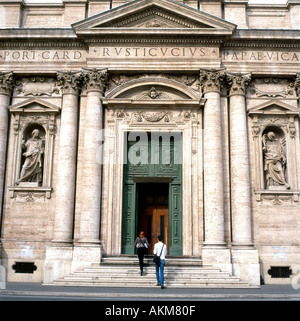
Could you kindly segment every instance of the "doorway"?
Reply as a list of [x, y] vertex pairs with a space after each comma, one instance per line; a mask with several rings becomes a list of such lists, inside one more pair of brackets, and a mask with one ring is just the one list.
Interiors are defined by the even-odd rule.
[[169, 228], [169, 206], [168, 202], [169, 196], [169, 184], [165, 183], [137, 183], [138, 207], [138, 234], [140, 231], [144, 231], [149, 243], [148, 255], [153, 255], [153, 249], [159, 235], [162, 235], [164, 240], [163, 241], [166, 245], [168, 250]]

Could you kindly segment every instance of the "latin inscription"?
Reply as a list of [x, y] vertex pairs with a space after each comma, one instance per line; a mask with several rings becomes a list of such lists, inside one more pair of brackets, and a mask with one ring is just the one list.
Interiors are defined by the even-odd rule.
[[93, 58], [105, 58], [110, 59], [127, 58], [144, 58], [153, 59], [157, 58], [161, 59], [168, 58], [185, 58], [206, 59], [211, 58], [219, 59], [219, 48], [201, 47], [98, 47], [90, 49], [90, 56]]
[[29, 62], [30, 61], [71, 61], [69, 62], [76, 61], [82, 61], [85, 59], [86, 53], [85, 51], [75, 50], [17, 50], [0, 50], [0, 62], [15, 61]]
[[280, 62], [299, 63], [300, 59], [300, 52], [282, 51], [246, 51], [233, 50], [229, 51], [223, 51], [221, 55], [223, 60], [223, 61], [234, 62], [273, 62], [277, 63]]

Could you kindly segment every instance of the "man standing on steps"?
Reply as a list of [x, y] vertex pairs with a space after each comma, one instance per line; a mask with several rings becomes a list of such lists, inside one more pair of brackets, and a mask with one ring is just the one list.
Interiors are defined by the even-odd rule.
[[155, 264], [156, 266], [156, 272], [157, 282], [157, 286], [161, 285], [161, 289], [164, 289], [164, 275], [165, 259], [167, 252], [166, 246], [163, 242], [163, 238], [162, 236], [158, 236], [158, 241], [154, 246], [153, 254], [159, 256], [160, 256], [160, 264]]

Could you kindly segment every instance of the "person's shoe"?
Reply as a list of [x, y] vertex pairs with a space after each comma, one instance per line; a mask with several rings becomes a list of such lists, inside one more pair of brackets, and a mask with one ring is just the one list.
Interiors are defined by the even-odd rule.
[[164, 289], [164, 285], [161, 285], [161, 289]]
[[160, 286], [159, 282], [158, 284], [157, 282], [156, 286]]

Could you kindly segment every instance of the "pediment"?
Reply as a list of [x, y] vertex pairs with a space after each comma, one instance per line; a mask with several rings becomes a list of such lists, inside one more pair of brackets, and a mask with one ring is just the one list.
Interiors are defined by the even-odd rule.
[[262, 114], [268, 114], [277, 115], [288, 114], [295, 115], [300, 113], [299, 109], [296, 108], [290, 105], [278, 100], [274, 101], [268, 101], [260, 105], [253, 108], [252, 108], [248, 111], [249, 115]]
[[44, 100], [35, 98], [31, 98], [16, 104], [10, 106], [9, 108], [11, 113], [15, 114], [20, 113], [25, 113], [23, 112], [30, 113], [43, 113], [47, 112], [54, 113], [58, 113], [60, 109], [60, 108]]
[[107, 30], [118, 32], [124, 32], [125, 28], [127, 32], [141, 30], [146, 33], [151, 30], [155, 29], [179, 29], [199, 31], [203, 34], [231, 34], [236, 27], [236, 25], [219, 18], [174, 1], [170, 0], [136, 0], [110, 10], [88, 18], [72, 25], [76, 33], [81, 34], [89, 33], [94, 34], [107, 32]]

